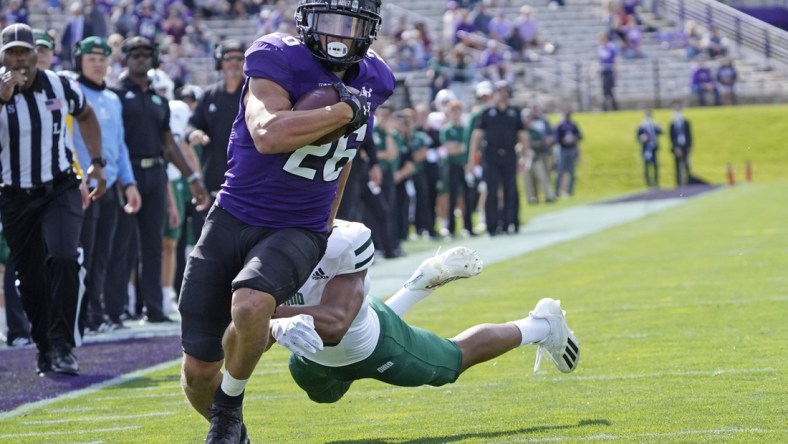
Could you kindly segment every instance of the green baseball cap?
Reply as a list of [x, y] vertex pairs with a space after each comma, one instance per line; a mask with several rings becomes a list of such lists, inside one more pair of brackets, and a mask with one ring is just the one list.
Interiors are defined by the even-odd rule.
[[96, 54], [108, 56], [112, 53], [112, 49], [104, 38], [96, 36], [90, 36], [78, 43], [79, 55], [92, 54]]
[[41, 29], [33, 29], [33, 35], [36, 46], [42, 46], [46, 47], [50, 49], [54, 49], [54, 42], [50, 35], [45, 31]]

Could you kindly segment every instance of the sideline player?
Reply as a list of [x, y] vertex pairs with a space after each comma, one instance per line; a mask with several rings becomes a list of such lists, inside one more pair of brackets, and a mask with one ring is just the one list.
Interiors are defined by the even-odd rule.
[[[534, 370], [538, 370], [542, 355], [548, 356], [562, 373], [572, 372], [578, 366], [580, 345], [566, 323], [565, 315], [558, 301], [549, 298], [541, 299], [527, 317], [501, 324], [482, 324], [474, 326], [447, 340], [428, 331], [405, 323], [401, 318], [413, 305], [441, 286], [456, 279], [472, 277], [481, 271], [482, 265], [475, 251], [464, 247], [457, 247], [423, 261], [403, 288], [384, 303], [373, 297], [365, 297], [370, 287], [367, 272], [373, 252], [369, 229], [360, 223], [337, 221], [331, 234], [325, 256], [316, 267], [311, 279], [283, 306], [279, 307], [276, 314], [285, 318], [272, 320], [272, 337], [294, 353], [290, 357], [290, 371], [294, 380], [314, 402], [331, 403], [340, 400], [355, 380], [369, 378], [399, 386], [442, 385], [456, 381], [460, 374], [472, 366], [496, 357], [525, 344], [538, 344], [537, 358]], [[311, 340], [316, 329], [326, 347]]]
[[[182, 343], [184, 354], [182, 376], [184, 391], [193, 408], [211, 421], [206, 443], [248, 442], [242, 411], [245, 387], [264, 351], [268, 338], [269, 322], [277, 306], [292, 296], [305, 282], [324, 253], [328, 235], [349, 170], [349, 164], [363, 141], [372, 134], [372, 112], [392, 94], [395, 80], [390, 68], [369, 48], [380, 27], [380, 0], [301, 0], [294, 18], [301, 38], [278, 32], [260, 37], [246, 50], [245, 75], [241, 104], [228, 145], [228, 171], [196, 245], [187, 262], [179, 305], [182, 321]], [[339, 93], [340, 103], [315, 110], [291, 111], [301, 96], [323, 85], [333, 85]], [[311, 143], [343, 126], [349, 128], [344, 137], [317, 147]]]

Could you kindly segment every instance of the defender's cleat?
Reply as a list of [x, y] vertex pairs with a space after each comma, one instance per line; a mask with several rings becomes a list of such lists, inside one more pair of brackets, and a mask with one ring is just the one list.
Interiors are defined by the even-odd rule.
[[483, 264], [476, 251], [466, 247], [455, 247], [443, 253], [424, 260], [405, 285], [405, 288], [412, 290], [424, 290], [437, 288], [451, 281], [463, 278], [467, 278], [478, 275], [482, 270]]
[[243, 423], [242, 406], [232, 408], [220, 407], [215, 404], [208, 410], [211, 416], [210, 423], [210, 429], [204, 444], [249, 444], [249, 440], [246, 428]]
[[538, 302], [535, 308], [530, 314], [533, 318], [541, 318], [547, 320], [550, 326], [550, 333], [538, 346], [534, 370], [535, 374], [539, 368], [542, 355], [547, 355], [561, 372], [570, 373], [577, 368], [580, 356], [579, 343], [573, 333], [569, 328], [565, 316], [565, 311], [560, 308], [560, 301], [548, 298], [544, 298]]

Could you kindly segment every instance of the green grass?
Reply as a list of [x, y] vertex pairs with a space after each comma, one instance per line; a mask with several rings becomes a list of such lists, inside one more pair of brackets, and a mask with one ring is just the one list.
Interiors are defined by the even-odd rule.
[[[561, 375], [548, 364], [540, 375], [532, 375], [533, 347], [526, 347], [470, 369], [457, 383], [439, 388], [394, 388], [372, 381], [357, 382], [343, 400], [333, 405], [311, 404], [288, 377], [285, 353], [278, 349], [265, 356], [247, 391], [246, 416], [254, 442], [520, 442], [532, 440], [655, 442], [787, 442], [788, 432], [784, 419], [788, 413], [788, 370], [785, 365], [788, 303], [785, 252], [788, 247], [788, 206], [774, 204], [784, 198], [785, 182], [726, 189], [634, 223], [488, 267], [479, 277], [438, 291], [409, 315], [409, 321], [448, 337], [477, 322], [500, 322], [523, 316], [541, 296], [560, 297], [584, 349], [579, 370], [571, 375]], [[207, 426], [188, 408], [178, 387], [177, 364], [128, 383], [41, 408], [0, 423], [0, 441], [19, 443], [55, 442], [192, 443], [203, 439]]]
[[[723, 189], [644, 219], [487, 267], [479, 277], [443, 288], [409, 313], [409, 322], [448, 337], [480, 322], [502, 322], [524, 316], [542, 296], [560, 298], [583, 348], [579, 370], [566, 376], [545, 362], [539, 375], [532, 374], [534, 347], [524, 347], [468, 370], [457, 383], [441, 387], [395, 388], [373, 381], [358, 381], [341, 401], [330, 406], [311, 403], [289, 378], [285, 354], [279, 347], [266, 354], [248, 388], [245, 415], [253, 442], [292, 443], [435, 443], [552, 442], [715, 443], [788, 442], [788, 368], [785, 357], [788, 352], [788, 281], [785, 254], [788, 249], [788, 206], [784, 203], [788, 182], [782, 172], [788, 164], [777, 134], [788, 134], [785, 129], [768, 137], [753, 129], [751, 137], [774, 140], [756, 161], [756, 183]], [[0, 443], [194, 443], [203, 441], [208, 425], [192, 412], [179, 389], [177, 363], [124, 384], [49, 405], [0, 422]], [[591, 180], [602, 172], [591, 172], [593, 138], [588, 135], [587, 157], [577, 198], [549, 209], [592, 199]], [[597, 198], [636, 191], [640, 185], [620, 181], [597, 188]], [[623, 114], [580, 116], [587, 135], [595, 122], [623, 119]], [[695, 167], [699, 175], [714, 179], [703, 171], [699, 144]], [[625, 151], [638, 152], [631, 140]], [[631, 164], [639, 178], [637, 158]]]

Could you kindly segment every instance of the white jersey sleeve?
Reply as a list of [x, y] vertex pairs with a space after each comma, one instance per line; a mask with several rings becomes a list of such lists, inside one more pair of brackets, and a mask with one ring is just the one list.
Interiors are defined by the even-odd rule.
[[[360, 223], [337, 220], [329, 237], [326, 252], [306, 282], [293, 297], [284, 303], [286, 305], [299, 306], [312, 306], [320, 304], [324, 290], [330, 279], [338, 275], [349, 274], [368, 269], [372, 265], [375, 250], [371, 237], [371, 232], [367, 227]], [[312, 354], [306, 354], [305, 357], [320, 364], [334, 367], [346, 365], [362, 360], [371, 354], [377, 342], [380, 330], [378, 318], [365, 299], [343, 339], [336, 346], [326, 346], [323, 351]], [[365, 281], [365, 291], [369, 289]]]

